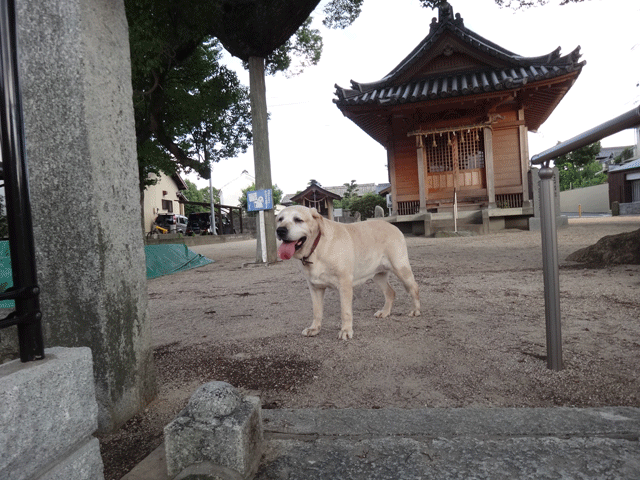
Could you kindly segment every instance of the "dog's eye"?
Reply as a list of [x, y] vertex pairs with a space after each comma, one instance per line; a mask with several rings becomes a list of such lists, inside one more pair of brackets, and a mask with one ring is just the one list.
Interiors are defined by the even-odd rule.
[[300, 224], [298, 223], [303, 223], [303, 220], [297, 217], [294, 217], [294, 223]]
[[283, 220], [283, 218], [282, 217], [278, 217], [277, 220], [277, 222], [282, 222]]

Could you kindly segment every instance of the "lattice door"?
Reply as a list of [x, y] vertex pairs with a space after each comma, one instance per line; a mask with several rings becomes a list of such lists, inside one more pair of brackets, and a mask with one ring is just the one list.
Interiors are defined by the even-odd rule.
[[451, 197], [454, 188], [458, 191], [469, 189], [478, 189], [486, 187], [485, 172], [484, 139], [482, 130], [477, 128], [453, 131], [441, 132], [425, 135], [425, 151], [427, 162], [427, 185], [429, 189], [429, 197], [439, 198], [443, 195]]

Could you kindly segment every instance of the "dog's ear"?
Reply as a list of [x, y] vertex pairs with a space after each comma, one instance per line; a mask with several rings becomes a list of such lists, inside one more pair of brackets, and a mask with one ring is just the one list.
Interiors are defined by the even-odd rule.
[[323, 218], [319, 213], [316, 208], [310, 208], [310, 212], [313, 218], [318, 220], [322, 220]]

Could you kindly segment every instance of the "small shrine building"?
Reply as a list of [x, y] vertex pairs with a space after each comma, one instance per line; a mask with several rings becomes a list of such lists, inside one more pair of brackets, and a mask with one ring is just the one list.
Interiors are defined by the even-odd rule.
[[466, 28], [460, 14], [455, 15], [449, 2], [439, 6], [439, 18], [432, 20], [429, 33], [413, 51], [382, 79], [369, 83], [351, 82], [351, 89], [337, 86], [334, 101], [341, 112], [386, 149], [392, 197], [392, 221], [406, 231], [433, 233], [428, 222], [451, 218], [454, 207], [472, 223], [481, 223], [484, 232], [512, 226], [522, 226], [533, 213], [527, 132], [537, 130], [549, 116], [576, 80], [586, 62], [580, 60], [580, 46], [563, 57], [559, 48], [545, 55], [534, 57], [524, 57], [511, 52]]

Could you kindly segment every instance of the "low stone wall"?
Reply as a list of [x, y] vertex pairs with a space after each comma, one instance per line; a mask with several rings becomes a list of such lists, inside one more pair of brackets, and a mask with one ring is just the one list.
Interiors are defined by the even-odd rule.
[[92, 357], [90, 348], [57, 348], [45, 349], [45, 360], [23, 363], [16, 359], [0, 366], [0, 479], [23, 480], [57, 480], [62, 479], [85, 480], [104, 480], [103, 467], [98, 440], [92, 436], [98, 427], [98, 407], [95, 394]]
[[640, 202], [634, 202], [632, 203], [622, 203], [619, 205], [619, 209], [620, 215], [640, 215]]

